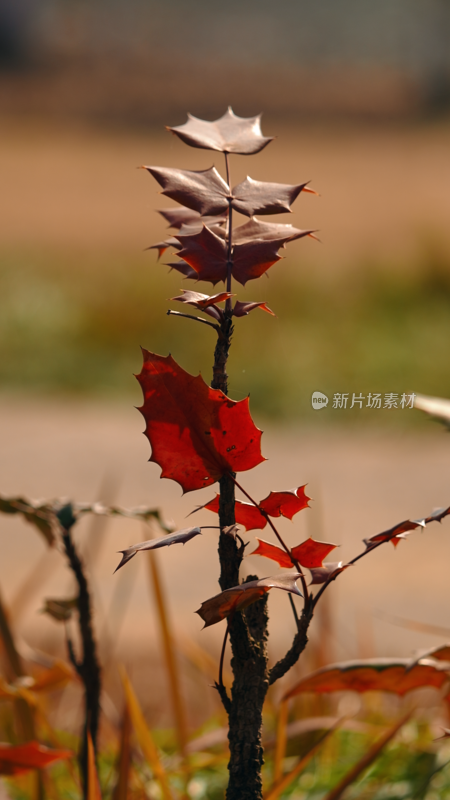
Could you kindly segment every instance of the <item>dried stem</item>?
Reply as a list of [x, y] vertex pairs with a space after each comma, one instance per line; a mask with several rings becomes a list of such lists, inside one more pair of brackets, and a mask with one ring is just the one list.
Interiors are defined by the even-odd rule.
[[227, 620], [227, 625], [222, 646], [219, 669], [219, 675], [218, 682], [215, 683], [215, 687], [217, 690], [227, 713], [229, 714], [231, 709], [231, 701], [227, 693], [226, 688], [223, 683], [223, 670], [224, 658], [229, 631], [231, 618]]
[[220, 334], [220, 326], [203, 319], [199, 317], [179, 312], [172, 310], [168, 310], [166, 315], [171, 315], [200, 322], [213, 328]]

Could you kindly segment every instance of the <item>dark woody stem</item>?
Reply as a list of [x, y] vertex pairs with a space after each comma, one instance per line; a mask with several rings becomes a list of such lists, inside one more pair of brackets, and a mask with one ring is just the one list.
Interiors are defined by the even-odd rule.
[[[232, 212], [231, 197], [228, 202], [229, 203], [228, 218], [228, 231], [227, 233], [228, 237], [227, 260], [227, 270], [226, 291], [231, 294], [232, 268], [233, 265], [232, 260]], [[224, 153], [225, 159], [227, 183], [231, 193], [230, 179], [230, 175], [228, 153]], [[231, 317], [232, 309], [232, 303], [231, 298], [227, 298], [225, 306], [225, 312], [227, 316]]]

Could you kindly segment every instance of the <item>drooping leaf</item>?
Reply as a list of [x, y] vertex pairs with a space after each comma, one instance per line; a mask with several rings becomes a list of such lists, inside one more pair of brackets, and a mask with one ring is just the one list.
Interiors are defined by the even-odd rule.
[[373, 545], [399, 539], [402, 535], [411, 531], [419, 527], [425, 528], [425, 519], [421, 520], [406, 520], [385, 531], [363, 540], [369, 550]]
[[435, 509], [429, 516], [425, 518], [425, 524], [436, 521], [437, 522], [441, 522], [444, 518], [450, 514], [450, 506], [448, 507]]
[[305, 493], [305, 485], [291, 490], [274, 492], [270, 492], [267, 498], [263, 499], [259, 504], [260, 508], [272, 517], [278, 517], [283, 516], [291, 520], [296, 513], [308, 507], [308, 501], [311, 499]]
[[[192, 267], [197, 273], [198, 279], [212, 282], [225, 281], [227, 276], [228, 253], [226, 241], [205, 226], [200, 233], [191, 235], [177, 237], [182, 245], [178, 255]], [[281, 258], [278, 254], [278, 248], [283, 245], [283, 240], [257, 241], [233, 246], [233, 261], [232, 276], [244, 286], [248, 280], [258, 278]]]
[[290, 212], [290, 207], [302, 190], [309, 191], [306, 183], [296, 185], [261, 182], [248, 177], [231, 190], [214, 166], [202, 171], [195, 171], [164, 167], [144, 166], [143, 168], [150, 172], [163, 189], [162, 194], [169, 197], [184, 206], [197, 212], [202, 216], [210, 216], [224, 215], [228, 210], [230, 205], [236, 211], [250, 217], [256, 214], [274, 214]]
[[351, 564], [345, 564], [342, 561], [338, 562], [326, 562], [320, 567], [310, 568], [312, 579], [309, 585], [319, 584], [323, 584], [343, 571], [348, 568]]
[[334, 544], [315, 540], [309, 537], [306, 541], [295, 547], [291, 551], [293, 557], [303, 566], [309, 569], [314, 568], [318, 568], [323, 566], [323, 559], [334, 549], [339, 546]]
[[236, 301], [233, 310], [233, 315], [237, 317], [242, 317], [246, 315], [251, 311], [257, 308], [259, 308], [273, 316], [276, 316], [273, 311], [269, 308], [265, 302], [254, 302]]
[[272, 588], [276, 588], [302, 596], [295, 582], [301, 577], [301, 573], [292, 571], [248, 582], [226, 590], [202, 603], [200, 608], [196, 611], [205, 623], [204, 627], [208, 627], [221, 621], [237, 610], [241, 610], [259, 599]]
[[262, 136], [260, 124], [261, 115], [248, 118], [244, 118], [236, 116], [230, 106], [223, 116], [213, 121], [206, 121], [198, 118], [188, 113], [188, 121], [180, 126], [166, 128], [187, 144], [193, 147], [212, 150], [221, 152], [248, 155], [260, 152], [274, 138]]
[[201, 535], [201, 528], [197, 527], [184, 529], [175, 533], [136, 544], [118, 552], [122, 553], [122, 559], [115, 571], [116, 572], [135, 556], [137, 552], [158, 549], [162, 547], [169, 546], [179, 543], [185, 544], [188, 541], [198, 535]]
[[261, 431], [254, 425], [249, 412], [248, 398], [240, 401], [231, 400], [219, 390], [211, 389], [200, 376], [192, 376], [181, 368], [171, 356], [163, 357], [143, 350], [144, 362], [142, 370], [138, 378], [144, 394], [144, 403], [140, 410], [146, 421], [146, 434], [152, 447], [151, 461], [159, 464], [162, 469], [161, 477], [167, 477], [179, 483], [185, 492], [205, 487], [219, 480], [226, 472], [245, 471], [256, 466], [264, 460], [260, 450]]
[[[266, 526], [267, 521], [257, 508], [252, 504], [236, 500], [235, 503], [235, 517], [236, 523], [243, 526], [247, 530], [259, 529], [261, 530]], [[196, 508], [193, 513], [204, 508], [215, 513], [219, 513], [219, 494], [216, 494], [215, 498], [204, 505]]]
[[0, 775], [18, 775], [34, 769], [42, 769], [58, 760], [64, 760], [74, 757], [73, 751], [52, 749], [40, 744], [36, 741], [32, 741], [19, 745], [0, 744]]
[[377, 691], [385, 691], [397, 694], [401, 696], [414, 689], [427, 686], [439, 689], [448, 682], [448, 675], [443, 667], [430, 660], [423, 659], [411, 668], [411, 659], [404, 659], [379, 658], [364, 660], [342, 662], [325, 667], [305, 677], [297, 683], [284, 695], [283, 700], [304, 692], [324, 693], [347, 690], [356, 692]]
[[250, 556], [259, 555], [271, 559], [278, 563], [280, 567], [293, 568], [293, 563], [291, 557], [281, 548], [264, 540], [260, 539], [256, 536], [256, 540], [258, 543], [258, 548], [248, 555], [252, 555]]
[[74, 610], [78, 608], [78, 597], [67, 599], [57, 599], [49, 598], [45, 599], [44, 606], [41, 612], [50, 616], [57, 621], [62, 622], [67, 622], [72, 616]]
[[54, 516], [52, 504], [47, 502], [28, 500], [22, 497], [8, 497], [0, 496], [0, 512], [7, 514], [20, 514], [24, 517], [26, 521], [35, 526], [44, 537], [48, 545], [52, 546], [55, 542], [58, 529], [58, 526]]
[[195, 306], [201, 310], [207, 309], [206, 308], [217, 303], [223, 302], [236, 295], [228, 292], [223, 292], [210, 296], [202, 293], [189, 290], [182, 290], [183, 294], [169, 299], [185, 303]]
[[256, 240], [282, 240], [285, 242], [292, 241], [307, 236], [313, 236], [314, 231], [298, 229], [289, 224], [273, 223], [263, 222], [254, 217], [242, 225], [235, 228], [232, 235], [234, 244], [242, 244]]

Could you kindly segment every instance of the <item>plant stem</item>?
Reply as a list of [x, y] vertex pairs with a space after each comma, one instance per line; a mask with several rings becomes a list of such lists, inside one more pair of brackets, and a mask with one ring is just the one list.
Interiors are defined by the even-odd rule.
[[202, 318], [172, 310], [168, 310], [166, 315], [171, 315], [200, 322], [213, 328], [220, 333], [220, 326], [210, 322]]
[[82, 562], [77, 552], [71, 537], [71, 527], [76, 521], [72, 513], [72, 507], [68, 505], [61, 509], [58, 515], [61, 525], [63, 543], [70, 567], [74, 574], [78, 587], [78, 600], [79, 626], [82, 645], [82, 660], [76, 658], [72, 642], [68, 637], [67, 642], [70, 660], [78, 673], [83, 683], [85, 691], [85, 719], [82, 745], [80, 755], [80, 764], [84, 795], [86, 799], [88, 788], [88, 730], [96, 753], [97, 747], [97, 737], [100, 711], [101, 673], [96, 651], [96, 645], [92, 628], [92, 617], [90, 593]]

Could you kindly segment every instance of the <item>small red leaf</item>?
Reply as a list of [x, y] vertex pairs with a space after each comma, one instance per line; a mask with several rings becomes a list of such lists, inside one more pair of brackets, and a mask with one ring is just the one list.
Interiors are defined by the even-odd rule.
[[390, 529], [363, 540], [367, 548], [371, 547], [375, 544], [383, 543], [389, 541], [391, 541], [402, 534], [413, 530], [419, 527], [425, 527], [425, 520], [405, 520]]
[[276, 492], [271, 492], [268, 497], [262, 500], [259, 505], [269, 516], [276, 517], [283, 516], [291, 520], [296, 513], [308, 507], [308, 502], [311, 498], [307, 497], [305, 493], [305, 485], [292, 490]]
[[325, 563], [320, 567], [315, 568], [311, 567], [310, 570], [312, 578], [310, 585], [319, 584], [323, 584], [352, 565], [348, 564], [343, 565], [342, 561], [338, 562], [329, 562]]
[[289, 555], [284, 550], [279, 547], [257, 537], [256, 538], [258, 545], [257, 549], [248, 555], [259, 555], [275, 561], [282, 567], [291, 568], [293, 567], [293, 563]]
[[[235, 517], [236, 523], [243, 526], [247, 530], [259, 529], [260, 530], [264, 529], [267, 523], [266, 519], [254, 505], [237, 500], [235, 502]], [[216, 497], [203, 506], [200, 506], [197, 510], [204, 508], [213, 512], [218, 513], [219, 511], [219, 495], [216, 493]]]
[[163, 357], [143, 350], [144, 362], [141, 373], [137, 377], [144, 393], [144, 403], [140, 410], [146, 421], [146, 434], [152, 447], [151, 461], [157, 463], [162, 469], [161, 477], [167, 477], [179, 483], [185, 492], [205, 487], [216, 482], [227, 472], [245, 471], [256, 466], [264, 460], [260, 450], [261, 431], [254, 425], [249, 412], [248, 398], [240, 401], [230, 400], [221, 390], [211, 389], [200, 376], [192, 376], [181, 368], [171, 356]]
[[33, 769], [41, 769], [58, 760], [72, 758], [74, 754], [68, 750], [53, 750], [35, 741], [30, 741], [25, 744], [14, 746], [6, 744], [0, 744], [0, 775], [17, 775]]
[[323, 566], [323, 559], [334, 549], [339, 545], [327, 543], [309, 538], [304, 542], [291, 550], [292, 555], [301, 565], [310, 569], [313, 568], [319, 568]]
[[205, 622], [205, 627], [218, 623], [236, 610], [242, 609], [261, 598], [264, 594], [272, 588], [276, 588], [302, 596], [295, 582], [301, 577], [301, 572], [291, 571], [241, 584], [240, 586], [230, 588], [202, 603], [200, 608], [196, 612]]

